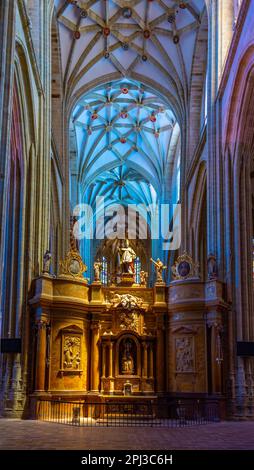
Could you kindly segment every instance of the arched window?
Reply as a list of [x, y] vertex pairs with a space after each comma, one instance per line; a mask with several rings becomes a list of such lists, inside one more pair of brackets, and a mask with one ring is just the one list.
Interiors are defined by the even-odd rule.
[[102, 263], [101, 280], [102, 284], [107, 285], [108, 283], [108, 265], [107, 260], [104, 256], [102, 259]]
[[141, 264], [140, 259], [138, 256], [135, 260], [134, 267], [135, 265], [135, 282], [136, 284], [140, 284], [140, 278]]

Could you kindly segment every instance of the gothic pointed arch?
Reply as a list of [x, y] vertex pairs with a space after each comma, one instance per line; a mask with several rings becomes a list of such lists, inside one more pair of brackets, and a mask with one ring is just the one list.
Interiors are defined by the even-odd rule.
[[201, 115], [205, 118], [203, 108], [205, 108], [205, 104], [207, 89], [206, 91], [207, 65], [208, 43], [208, 17], [207, 10], [204, 9], [201, 20], [201, 23], [196, 40], [194, 56], [193, 56], [191, 80], [190, 87], [189, 119], [190, 124], [189, 129], [189, 146], [188, 150], [189, 160], [193, 158], [195, 150], [198, 145], [200, 137], [201, 128], [204, 123], [201, 123]]
[[[34, 247], [32, 243], [35, 229], [34, 218], [34, 212], [36, 205], [34, 190], [34, 180], [36, 176], [36, 135], [35, 110], [30, 83], [30, 70], [28, 65], [26, 53], [21, 43], [17, 40], [15, 53], [13, 87], [11, 91], [12, 104], [11, 109], [10, 144], [10, 151], [8, 157], [8, 170], [6, 184], [7, 197], [6, 220], [4, 242], [4, 270], [2, 280], [2, 303], [1, 308], [4, 313], [3, 317], [2, 332], [3, 337], [14, 338], [21, 338], [22, 346], [22, 355], [16, 355], [14, 361], [8, 357], [4, 357], [2, 366], [8, 369], [12, 380], [7, 384], [4, 390], [4, 400], [9, 400], [14, 410], [19, 407], [25, 396], [27, 384], [26, 367], [29, 350], [29, 326], [30, 322], [27, 301], [34, 272]], [[13, 380], [19, 382], [18, 391], [20, 403], [17, 402], [17, 395], [13, 395]], [[3, 401], [3, 408], [7, 404]]]
[[207, 178], [206, 162], [202, 161], [196, 170], [194, 186], [189, 189], [189, 222], [190, 230], [189, 245], [193, 258], [199, 261], [202, 279], [205, 280], [206, 270], [206, 263], [207, 253], [206, 249], [207, 243], [207, 232], [206, 209], [207, 188], [206, 184]]

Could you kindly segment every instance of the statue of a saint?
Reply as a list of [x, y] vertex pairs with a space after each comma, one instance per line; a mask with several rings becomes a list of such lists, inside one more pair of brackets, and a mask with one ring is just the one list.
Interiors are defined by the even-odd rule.
[[129, 241], [128, 238], [125, 242], [125, 247], [119, 248], [122, 253], [121, 266], [122, 264], [122, 272], [134, 275], [135, 272], [134, 267], [134, 261], [136, 258], [136, 254], [134, 250], [129, 246]]
[[102, 262], [99, 261], [101, 260], [98, 260], [94, 262], [94, 281], [96, 282], [100, 282], [101, 278], [100, 280], [102, 268]]
[[140, 272], [140, 285], [142, 286], [146, 286], [147, 283], [148, 273], [142, 270]]
[[131, 353], [128, 351], [126, 351], [122, 359], [122, 368], [121, 370], [122, 374], [129, 375], [133, 374], [134, 372], [134, 362]]
[[217, 263], [216, 258], [214, 254], [210, 253], [208, 257], [207, 263], [208, 277], [209, 280], [216, 280], [217, 278], [217, 273], [218, 275], [217, 268]]
[[123, 349], [121, 363], [121, 374], [127, 375], [131, 375], [135, 373], [135, 366], [133, 352], [133, 347], [132, 340], [126, 339], [123, 344]]
[[43, 273], [50, 274], [50, 269], [52, 256], [49, 250], [46, 250], [46, 251], [43, 257]]
[[160, 259], [158, 257], [157, 261], [154, 261], [151, 257], [150, 261], [155, 265], [157, 277], [156, 282], [160, 284], [163, 283], [163, 276], [162, 278], [163, 271], [164, 269], [165, 271], [166, 267]]

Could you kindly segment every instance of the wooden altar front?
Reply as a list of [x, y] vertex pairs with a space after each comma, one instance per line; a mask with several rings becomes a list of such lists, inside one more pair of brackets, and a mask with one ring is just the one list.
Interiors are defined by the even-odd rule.
[[103, 401], [108, 396], [117, 399], [142, 397], [189, 396], [197, 394], [223, 393], [223, 366], [226, 356], [225, 352], [223, 324], [227, 307], [223, 299], [223, 286], [216, 279], [205, 283], [198, 280], [174, 281], [168, 288], [160, 283], [151, 288], [143, 286], [117, 286], [103, 287], [101, 283], [96, 282], [90, 285], [83, 279], [65, 275], [55, 278], [44, 275], [35, 280], [33, 296], [30, 301], [32, 312], [31, 345], [31, 360], [32, 366], [30, 371], [32, 394], [33, 400], [47, 397], [50, 399]]

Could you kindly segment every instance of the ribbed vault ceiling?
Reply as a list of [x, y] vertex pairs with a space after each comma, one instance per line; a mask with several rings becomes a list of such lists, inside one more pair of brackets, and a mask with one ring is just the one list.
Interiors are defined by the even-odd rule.
[[82, 195], [82, 200], [93, 205], [97, 196], [104, 196], [107, 200], [107, 204], [118, 203], [139, 203], [150, 204], [160, 198], [169, 162], [174, 158], [180, 136], [180, 128], [173, 113], [164, 100], [155, 95], [151, 90], [136, 82], [128, 80], [121, 80], [96, 88], [82, 97], [75, 108], [73, 114], [72, 124], [75, 128], [78, 156], [76, 169], [80, 184]]
[[147, 83], [157, 83], [157, 88], [166, 91], [179, 118], [183, 115], [187, 99], [196, 37], [204, 7], [204, 0], [191, 0], [184, 2], [172, 0], [89, 0], [85, 1], [65, 0], [55, 0], [56, 12], [59, 24], [64, 82], [67, 98], [78, 93], [92, 82], [101, 83], [107, 77], [108, 81], [114, 77], [132, 77], [144, 83], [144, 76]]

